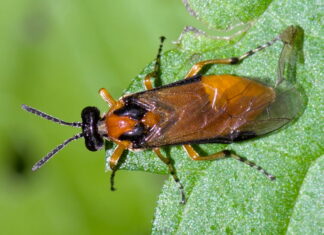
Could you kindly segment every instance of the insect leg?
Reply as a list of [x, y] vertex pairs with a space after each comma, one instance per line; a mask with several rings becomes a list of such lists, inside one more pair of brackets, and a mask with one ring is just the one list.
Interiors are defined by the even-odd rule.
[[[296, 67], [296, 61], [298, 56], [298, 52], [300, 52], [302, 48], [303, 38], [303, 31], [300, 27], [296, 26], [290, 26], [280, 34], [280, 37], [284, 45], [281, 52], [278, 63], [277, 74], [277, 80], [275, 86], [276, 88], [284, 79], [285, 81], [284, 72], [285, 74], [285, 69], [287, 66], [290, 70], [296, 70], [295, 65]], [[294, 71], [293, 76], [294, 78], [295, 76], [295, 72], [297, 71]], [[290, 77], [288, 75], [288, 81]]]
[[159, 76], [161, 64], [161, 55], [164, 39], [165, 41], [165, 37], [163, 36], [161, 36], [160, 39], [161, 42], [159, 47], [154, 68], [154, 71], [146, 75], [144, 79], [144, 85], [147, 90], [149, 90], [153, 89], [153, 86], [151, 81], [151, 77], [153, 77], [158, 78]]
[[227, 58], [223, 59], [216, 59], [201, 61], [195, 64], [190, 70], [185, 77], [186, 78], [188, 78], [198, 74], [205, 65], [218, 64], [226, 64], [230, 65], [237, 64], [241, 62], [246, 58], [256, 53], [257, 52], [262, 50], [274, 44], [276, 41], [281, 40], [281, 35], [283, 34], [281, 34], [279, 35], [270, 41], [262, 45], [261, 45], [254, 49], [249, 51], [242, 55], [238, 57]]
[[226, 156], [223, 152], [223, 151], [210, 155], [206, 156], [200, 156], [194, 149], [191, 145], [183, 145], [183, 146], [189, 157], [193, 160], [215, 160], [221, 158], [225, 158]]
[[200, 156], [194, 149], [191, 145], [183, 145], [184, 148], [187, 153], [192, 160], [214, 160], [222, 158], [230, 157], [242, 162], [257, 170], [263, 174], [269, 179], [271, 180], [275, 180], [275, 176], [274, 176], [266, 171], [266, 170], [245, 158], [237, 155], [232, 152], [233, 151], [228, 150], [224, 150], [214, 154], [206, 156]]
[[194, 76], [195, 74], [196, 76], [205, 65], [214, 64], [234, 64], [238, 63], [236, 57], [232, 57], [234, 58], [222, 59], [216, 59], [201, 61], [193, 65], [192, 67], [185, 77], [185, 78], [189, 78]]
[[154, 148], [153, 150], [162, 161], [168, 166], [170, 174], [173, 176], [174, 180], [178, 185], [181, 195], [181, 203], [184, 204], [186, 203], [186, 199], [183, 186], [180, 181], [176, 173], [176, 170], [172, 163], [170, 158], [166, 157], [163, 156], [159, 148]]
[[116, 103], [115, 99], [113, 98], [105, 88], [101, 88], [99, 91], [99, 93], [103, 100], [108, 103], [110, 107], [114, 106]]
[[115, 174], [118, 169], [118, 162], [123, 153], [125, 149], [125, 147], [121, 145], [117, 145], [117, 146], [114, 151], [111, 157], [110, 156], [109, 164], [112, 171], [112, 173], [110, 178], [111, 190], [113, 191], [115, 190], [114, 185], [114, 180]]

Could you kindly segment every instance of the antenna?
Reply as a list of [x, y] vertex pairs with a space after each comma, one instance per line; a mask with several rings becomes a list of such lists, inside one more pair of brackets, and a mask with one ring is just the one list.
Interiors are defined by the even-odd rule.
[[32, 171], [36, 171], [37, 170], [45, 164], [51, 158], [59, 151], [63, 148], [70, 142], [78, 139], [83, 137], [83, 133], [80, 133], [66, 140], [61, 144], [59, 145], [50, 152], [44, 157], [40, 160], [32, 167]]
[[[36, 115], [48, 120], [52, 121], [61, 125], [64, 125], [81, 128], [83, 123], [79, 122], [67, 122], [54, 117], [47, 114], [29, 106], [23, 104], [21, 107], [28, 112], [29, 112]], [[35, 164], [32, 168], [33, 171], [35, 171], [41, 167], [49, 160], [59, 151], [65, 147], [70, 142], [78, 139], [84, 137], [84, 133], [80, 133], [66, 140], [55, 148], [44, 157]]]
[[20, 107], [28, 112], [32, 113], [43, 118], [57, 123], [61, 125], [64, 125], [76, 127], [82, 127], [82, 123], [80, 122], [67, 122], [54, 117], [47, 114], [36, 109], [31, 107], [24, 104]]

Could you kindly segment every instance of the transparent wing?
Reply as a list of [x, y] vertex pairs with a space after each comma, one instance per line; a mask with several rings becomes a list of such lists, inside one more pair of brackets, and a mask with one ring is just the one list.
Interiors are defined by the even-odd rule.
[[305, 104], [304, 97], [300, 91], [293, 87], [289, 88], [285, 88], [284, 90], [276, 90], [276, 100], [265, 109], [260, 116], [259, 116], [254, 120], [250, 121], [240, 128], [240, 131], [245, 132], [253, 131], [257, 136], [263, 135], [278, 129], [286, 124], [300, 115], [304, 108]]

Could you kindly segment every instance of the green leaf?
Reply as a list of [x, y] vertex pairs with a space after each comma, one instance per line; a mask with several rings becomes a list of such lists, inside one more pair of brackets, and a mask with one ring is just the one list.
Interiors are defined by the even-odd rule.
[[224, 29], [238, 24], [245, 23], [255, 20], [264, 13], [264, 12], [273, 1], [271, 0], [250, 0], [244, 1], [234, 0], [230, 1], [218, 0], [183, 0], [187, 9], [190, 14], [206, 24], [212, 28]]
[[289, 234], [323, 234], [324, 222], [324, 200], [323, 202], [324, 188], [323, 189], [324, 181], [323, 175], [324, 167], [324, 156], [322, 156], [316, 160], [309, 169], [299, 193], [291, 218], [287, 232]]
[[[162, 55], [162, 84], [166, 84], [182, 79], [194, 63], [202, 60], [238, 56], [272, 39], [290, 25], [299, 25], [304, 31], [304, 64], [297, 64], [296, 82], [304, 90], [308, 105], [301, 117], [296, 121], [276, 132], [258, 139], [227, 145], [212, 144], [196, 146], [205, 153], [212, 154], [225, 148], [230, 149], [262, 166], [277, 177], [277, 181], [271, 182], [260, 173], [233, 159], [214, 161], [195, 162], [189, 159], [180, 146], [163, 149], [164, 153], [172, 158], [178, 174], [184, 186], [188, 200], [187, 204], [180, 206], [180, 196], [177, 186], [170, 177], [165, 184], [160, 195], [153, 225], [153, 234], [281, 234], [304, 230], [307, 235], [305, 228], [312, 228], [314, 232], [323, 230], [323, 224], [315, 223], [311, 218], [319, 215], [314, 205], [305, 202], [310, 192], [312, 201], [321, 200], [316, 191], [320, 184], [311, 177], [323, 179], [323, 169], [316, 170], [320, 163], [314, 163], [323, 153], [323, 95], [322, 68], [323, 60], [320, 54], [323, 50], [321, 22], [322, 17], [321, 6], [319, 1], [256, 1], [208, 1], [197, 1], [191, 0], [189, 5], [199, 13], [199, 18], [218, 28], [228, 27], [239, 21], [245, 22], [253, 20], [248, 31], [228, 40], [218, 40], [205, 34], [190, 32], [184, 34], [178, 47]], [[221, 74], [228, 73], [252, 78], [256, 77], [273, 83], [276, 77], [276, 69], [282, 45], [278, 43], [271, 47], [250, 57], [238, 66], [221, 65], [213, 66], [206, 72], [210, 74]], [[167, 168], [150, 150], [140, 152], [128, 152], [120, 168], [130, 170], [138, 170], [167, 175]], [[153, 61], [133, 81], [125, 93], [131, 93], [143, 90], [143, 79], [153, 68]], [[106, 156], [111, 156], [112, 148], [108, 148]], [[257, 9], [246, 3], [258, 4]], [[297, 225], [300, 220], [303, 220], [303, 226]], [[225, 7], [219, 14], [219, 6]], [[302, 219], [303, 214], [311, 219]], [[208, 7], [201, 2], [208, 2]], [[222, 15], [226, 20], [220, 21]]]

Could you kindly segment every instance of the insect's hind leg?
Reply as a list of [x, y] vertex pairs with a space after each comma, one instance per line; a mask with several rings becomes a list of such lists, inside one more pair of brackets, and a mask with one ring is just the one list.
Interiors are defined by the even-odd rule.
[[204, 66], [214, 64], [226, 64], [230, 65], [237, 64], [241, 62], [248, 57], [272, 45], [279, 40], [282, 40], [281, 36], [283, 35], [281, 34], [276, 37], [270, 41], [264, 44], [259, 46], [254, 49], [249, 51], [238, 57], [227, 58], [221, 59], [213, 59], [209, 60], [201, 61], [192, 66], [192, 67], [185, 77], [185, 78], [189, 78], [198, 74]]
[[153, 150], [160, 159], [161, 160], [168, 166], [168, 169], [174, 180], [178, 185], [181, 195], [181, 204], [185, 204], [186, 203], [186, 199], [183, 186], [180, 181], [176, 173], [176, 170], [172, 163], [170, 158], [163, 156], [159, 148], [154, 148]]
[[245, 158], [237, 155], [231, 151], [229, 150], [224, 150], [214, 154], [206, 156], [200, 156], [194, 149], [191, 145], [183, 145], [183, 146], [189, 157], [193, 160], [214, 160], [222, 158], [230, 157], [240, 161], [248, 165], [253, 168], [254, 168], [263, 174], [269, 179], [271, 180], [275, 180], [275, 176], [274, 176], [266, 171], [266, 170]]
[[[302, 51], [303, 37], [303, 29], [298, 26], [291, 25], [279, 35], [284, 45], [282, 49], [278, 63], [277, 74], [277, 80], [275, 84], [275, 87], [279, 86], [286, 79], [284, 75], [285, 73], [286, 67], [295, 70], [296, 63], [297, 57], [301, 54], [297, 54]], [[292, 76], [288, 76], [288, 81], [290, 77]], [[296, 76], [294, 71], [294, 77]]]
[[160, 39], [160, 45], [159, 47], [153, 72], [150, 73], [145, 76], [144, 81], [144, 85], [147, 90], [149, 90], [153, 89], [153, 87], [151, 79], [152, 77], [157, 78], [158, 78], [160, 74], [161, 60], [161, 54], [164, 40], [167, 39], [163, 36], [161, 36]]

